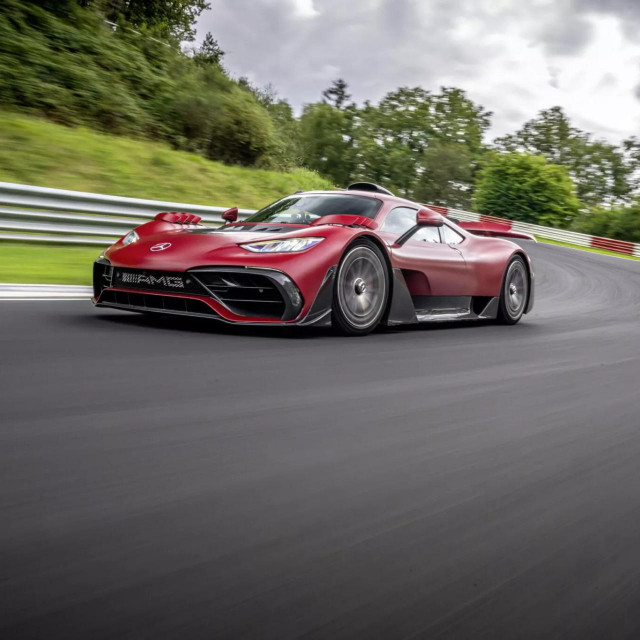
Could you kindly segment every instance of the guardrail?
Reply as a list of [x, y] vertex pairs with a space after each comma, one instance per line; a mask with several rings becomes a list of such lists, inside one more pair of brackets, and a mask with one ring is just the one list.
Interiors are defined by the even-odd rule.
[[[0, 182], [0, 240], [17, 240], [37, 242], [53, 242], [75, 244], [95, 244], [108, 245], [124, 235], [132, 228], [151, 218], [161, 211], [182, 211], [202, 216], [203, 222], [221, 223], [225, 207], [212, 207], [182, 203], [131, 198]], [[240, 219], [252, 214], [253, 210], [242, 209], [239, 213]]]
[[[132, 228], [162, 211], [180, 211], [200, 215], [204, 223], [222, 223], [221, 215], [226, 208], [171, 202], [131, 198], [0, 182], [0, 240], [95, 245], [109, 245], [124, 235]], [[497, 223], [512, 229], [533, 234], [539, 237], [582, 246], [606, 249], [624, 254], [640, 257], [640, 245], [628, 242], [599, 237], [560, 229], [513, 221], [461, 210], [435, 206], [435, 210], [463, 221], [476, 221]], [[238, 219], [243, 219], [255, 211], [241, 208]]]

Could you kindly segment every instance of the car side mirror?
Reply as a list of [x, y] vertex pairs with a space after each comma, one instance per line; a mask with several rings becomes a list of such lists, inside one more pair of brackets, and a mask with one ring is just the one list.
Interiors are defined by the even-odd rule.
[[442, 215], [433, 210], [427, 208], [423, 208], [418, 211], [416, 215], [416, 224], [420, 226], [428, 226], [439, 227], [443, 225], [443, 219]]
[[232, 207], [224, 212], [222, 215], [223, 220], [227, 222], [234, 222], [237, 220], [238, 216], [238, 207]]

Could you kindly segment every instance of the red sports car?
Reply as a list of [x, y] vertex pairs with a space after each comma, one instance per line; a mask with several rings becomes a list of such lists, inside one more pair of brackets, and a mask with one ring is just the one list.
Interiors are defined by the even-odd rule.
[[372, 183], [357, 183], [342, 191], [300, 192], [268, 205], [245, 220], [238, 222], [236, 207], [224, 213], [225, 225], [218, 227], [202, 226], [198, 216], [182, 213], [159, 213], [153, 220], [137, 227], [105, 251], [94, 264], [94, 303], [99, 306], [149, 312], [198, 316], [230, 323], [273, 325], [315, 325], [330, 323], [344, 334], [365, 335], [381, 324], [394, 325], [409, 323], [474, 319], [496, 319], [505, 324], [514, 324], [533, 307], [534, 277], [531, 262], [522, 247], [494, 235], [524, 236], [478, 223], [455, 223], [432, 208], [397, 197]]

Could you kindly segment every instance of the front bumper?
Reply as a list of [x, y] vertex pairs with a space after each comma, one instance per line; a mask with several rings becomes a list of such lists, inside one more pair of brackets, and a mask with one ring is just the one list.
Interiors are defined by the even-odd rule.
[[313, 302], [306, 313], [302, 314], [305, 304], [300, 290], [289, 276], [275, 269], [239, 267], [201, 267], [182, 272], [167, 272], [113, 267], [106, 258], [100, 258], [94, 265], [94, 296], [92, 300], [95, 305], [137, 311], [204, 317], [234, 324], [306, 325], [319, 323], [330, 316], [333, 280], [335, 267], [329, 269]]

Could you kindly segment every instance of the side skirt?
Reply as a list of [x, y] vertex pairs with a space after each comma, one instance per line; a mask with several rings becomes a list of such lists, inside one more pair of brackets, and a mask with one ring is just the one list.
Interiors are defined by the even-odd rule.
[[401, 269], [393, 268], [393, 279], [391, 285], [391, 299], [386, 318], [382, 321], [389, 326], [405, 324], [410, 324], [418, 322], [416, 314], [416, 310], [410, 294], [403, 274]]
[[445, 296], [411, 296], [416, 312], [417, 322], [444, 322], [462, 320], [495, 319], [498, 311], [499, 297]]

